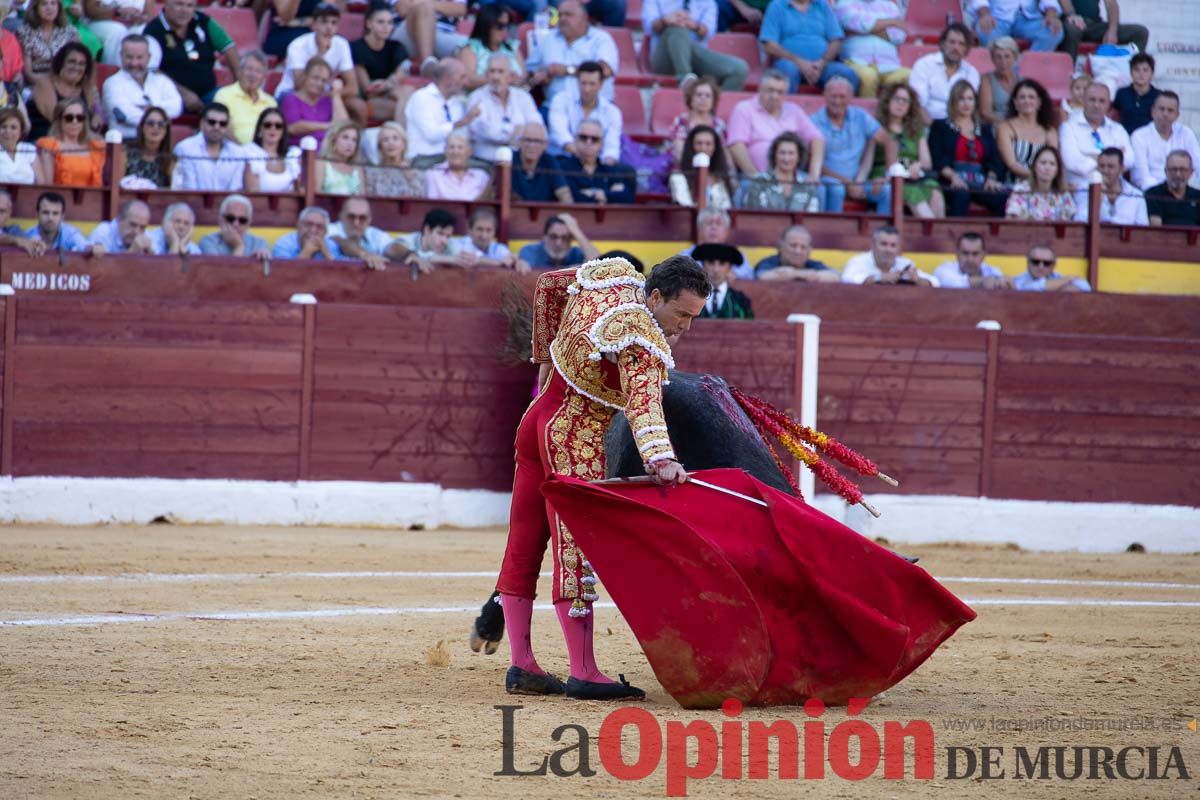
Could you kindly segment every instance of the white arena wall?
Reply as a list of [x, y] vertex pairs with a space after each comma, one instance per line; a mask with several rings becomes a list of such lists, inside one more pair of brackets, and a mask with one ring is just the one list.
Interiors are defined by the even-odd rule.
[[[23, 477], [0, 479], [0, 523], [76, 525], [145, 524], [158, 520], [179, 524], [281, 525], [293, 526], [356, 526], [399, 530], [506, 526], [510, 499], [508, 493], [443, 488], [435, 484], [372, 483], [343, 481], [311, 482]], [[1099, 552], [1122, 552], [1135, 542], [1151, 552], [1200, 553], [1200, 508], [1107, 503], [1057, 503], [949, 496], [869, 495], [867, 499], [883, 513], [876, 521], [860, 507], [848, 507], [838, 498], [822, 494], [814, 503], [820, 510], [867, 535], [899, 543], [960, 542], [1016, 545], [1027, 550]]]

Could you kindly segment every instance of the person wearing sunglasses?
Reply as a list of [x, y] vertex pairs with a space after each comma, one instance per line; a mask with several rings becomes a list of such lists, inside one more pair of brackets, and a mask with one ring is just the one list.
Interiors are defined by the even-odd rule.
[[157, 107], [165, 110], [170, 119], [176, 119], [183, 111], [183, 100], [173, 81], [158, 71], [149, 68], [150, 52], [148, 41], [142, 34], [129, 34], [120, 44], [121, 70], [107, 79], [102, 88], [103, 105], [114, 127], [127, 140], [134, 138], [137, 132], [136, 128], [148, 108]]
[[[578, 266], [588, 260], [593, 260], [601, 257], [599, 251], [590, 241], [574, 218], [565, 212], [548, 218], [544, 226], [544, 235], [541, 241], [526, 245], [519, 251], [515, 269], [519, 273], [527, 273], [533, 270], [559, 269]], [[572, 241], [577, 241], [579, 245], [574, 245]]]
[[94, 134], [89, 125], [86, 104], [79, 98], [61, 100], [56, 107], [49, 135], [39, 138], [36, 143], [39, 153], [35, 168], [37, 183], [63, 186], [103, 186], [103, 173], [106, 157], [105, 143]]
[[171, 188], [198, 191], [229, 192], [241, 191], [244, 187], [245, 149], [228, 137], [231, 117], [227, 107], [216, 102], [206, 105], [200, 119], [200, 132], [181, 141], [175, 146], [174, 153], [177, 161]]
[[599, 204], [618, 203], [627, 204], [635, 202], [636, 176], [631, 168], [621, 163], [611, 166], [601, 162], [599, 156], [603, 139], [603, 130], [598, 122], [588, 119], [580, 124], [574, 139], [574, 153], [559, 159], [560, 166], [572, 195], [574, 202]]
[[270, 245], [266, 240], [250, 232], [250, 227], [252, 220], [252, 202], [242, 194], [231, 194], [224, 199], [219, 208], [219, 230], [203, 237], [198, 243], [202, 254], [211, 255], [254, 257], [264, 261], [270, 258]]
[[170, 119], [162, 108], [151, 107], [146, 110], [137, 127], [135, 139], [125, 145], [125, 175], [121, 182], [122, 188], [170, 188], [175, 162], [172, 150]]
[[1074, 277], [1064, 277], [1055, 271], [1056, 255], [1048, 243], [1036, 243], [1028, 250], [1027, 261], [1027, 271], [1013, 278], [1012, 285], [1014, 289], [1022, 291], [1081, 292], [1091, 292], [1091, 287], [1085, 279]]
[[1129, 135], [1121, 125], [1108, 117], [1111, 106], [1110, 89], [1104, 82], [1096, 81], [1089, 85], [1085, 93], [1083, 113], [1070, 116], [1059, 128], [1059, 145], [1069, 188], [1076, 193], [1076, 203], [1086, 205], [1086, 193], [1092, 174], [1097, 171], [1099, 154], [1106, 148], [1115, 147], [1122, 149], [1126, 168], [1131, 168], [1135, 163], [1135, 154]]
[[551, 154], [557, 156], [578, 155], [575, 148], [575, 137], [583, 120], [594, 121], [600, 125], [603, 139], [599, 159], [608, 166], [616, 165], [620, 155], [620, 143], [623, 126], [623, 115], [614, 103], [601, 97], [600, 92], [603, 81], [603, 72], [600, 62], [588, 61], [578, 67], [576, 81], [549, 103], [548, 124]]

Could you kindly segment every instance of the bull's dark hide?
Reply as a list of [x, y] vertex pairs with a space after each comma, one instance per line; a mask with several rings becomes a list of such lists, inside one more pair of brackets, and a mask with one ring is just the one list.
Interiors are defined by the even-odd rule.
[[[664, 389], [663, 405], [670, 436], [676, 455], [687, 471], [732, 467], [743, 469], [760, 481], [788, 494], [792, 491], [750, 420], [732, 396], [725, 381], [717, 376], [696, 374], [673, 370]], [[606, 434], [607, 473], [609, 477], [644, 476], [646, 473], [624, 413], [617, 413]]]

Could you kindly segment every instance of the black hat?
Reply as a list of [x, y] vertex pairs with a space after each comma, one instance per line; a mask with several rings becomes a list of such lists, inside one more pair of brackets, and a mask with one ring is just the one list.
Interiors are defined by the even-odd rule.
[[694, 248], [691, 255], [694, 260], [701, 263], [708, 261], [716, 261], [725, 262], [733, 265], [740, 264], [743, 260], [740, 251], [735, 247], [721, 243], [708, 243], [698, 245]]

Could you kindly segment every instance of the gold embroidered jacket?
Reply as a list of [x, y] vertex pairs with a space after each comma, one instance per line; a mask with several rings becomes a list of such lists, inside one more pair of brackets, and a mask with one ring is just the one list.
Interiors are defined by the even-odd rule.
[[[674, 362], [665, 336], [645, 304], [644, 279], [626, 260], [618, 258], [591, 261], [576, 270], [560, 270], [541, 276], [535, 291], [533, 337], [533, 362], [550, 363], [573, 390], [606, 408], [625, 412], [643, 461], [647, 463], [674, 457], [662, 409], [662, 387]], [[604, 359], [615, 360], [620, 387], [609, 385], [603, 363]]]

